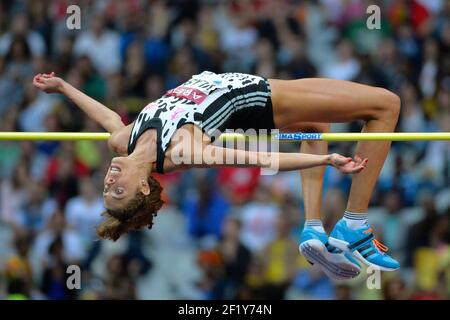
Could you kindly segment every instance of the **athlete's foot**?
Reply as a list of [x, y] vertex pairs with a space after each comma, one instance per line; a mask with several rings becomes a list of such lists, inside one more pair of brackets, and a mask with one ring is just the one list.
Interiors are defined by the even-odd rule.
[[376, 240], [372, 232], [372, 228], [367, 224], [356, 229], [349, 228], [343, 218], [341, 219], [334, 228], [328, 240], [330, 244], [345, 252], [349, 253], [366, 265], [378, 268], [383, 271], [396, 271], [400, 266], [398, 262], [387, 254], [388, 248]]
[[326, 233], [315, 230], [311, 227], [305, 226], [300, 239], [299, 251], [306, 258], [309, 263], [322, 269], [328, 277], [337, 280], [346, 280], [354, 278], [359, 275], [361, 269], [357, 261], [351, 256], [332, 246], [328, 242], [328, 237]]

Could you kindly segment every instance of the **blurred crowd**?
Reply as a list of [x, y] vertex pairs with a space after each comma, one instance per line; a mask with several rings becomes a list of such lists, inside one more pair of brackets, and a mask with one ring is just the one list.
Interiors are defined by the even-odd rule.
[[[101, 194], [103, 178], [111, 156], [104, 141], [53, 142], [0, 141], [0, 298], [5, 299], [271, 299], [450, 299], [450, 143], [442, 141], [394, 142], [372, 199], [369, 219], [379, 239], [402, 264], [400, 271], [373, 278], [373, 270], [363, 270], [359, 277], [349, 282], [333, 282], [317, 269], [311, 267], [298, 253], [298, 238], [304, 222], [299, 173], [291, 172], [270, 176], [261, 175], [258, 169], [212, 169], [160, 176], [166, 202], [152, 230], [132, 232], [115, 243], [96, 239], [95, 226], [102, 220], [103, 203]], [[126, 124], [131, 123], [144, 105], [201, 71], [254, 73], [268, 78], [289, 79], [311, 77], [328, 77], [359, 82], [390, 89], [402, 98], [402, 109], [397, 131], [450, 132], [450, 2], [445, 0], [289, 0], [77, 0], [1, 0], [0, 5], [0, 131], [103, 131], [65, 97], [41, 93], [30, 84], [35, 73], [52, 71], [83, 91], [119, 113]], [[344, 212], [351, 178], [326, 168], [322, 214], [325, 227], [328, 232]], [[67, 5], [76, 4], [81, 8], [81, 29], [70, 30], [67, 25]], [[381, 29], [369, 30], [366, 24], [368, 5], [381, 6]], [[81, 267], [81, 290], [70, 290], [66, 284], [69, 264]], [[331, 143], [330, 150], [353, 155], [354, 143]], [[332, 130], [338, 132], [357, 132], [362, 123], [334, 124]], [[280, 145], [282, 150], [299, 151], [299, 144]]]

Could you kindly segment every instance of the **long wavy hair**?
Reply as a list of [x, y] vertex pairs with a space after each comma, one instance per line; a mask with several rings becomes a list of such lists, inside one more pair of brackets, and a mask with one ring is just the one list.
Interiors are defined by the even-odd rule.
[[138, 230], [144, 227], [152, 228], [153, 224], [153, 220], [157, 213], [164, 203], [161, 197], [162, 188], [159, 182], [153, 177], [149, 175], [148, 180], [147, 180], [150, 187], [150, 195], [145, 195], [140, 192], [137, 193], [135, 197], [128, 202], [124, 209], [116, 210], [107, 209], [107, 210], [101, 214], [106, 218], [97, 228], [97, 233], [100, 238], [116, 241], [123, 234], [131, 230]]

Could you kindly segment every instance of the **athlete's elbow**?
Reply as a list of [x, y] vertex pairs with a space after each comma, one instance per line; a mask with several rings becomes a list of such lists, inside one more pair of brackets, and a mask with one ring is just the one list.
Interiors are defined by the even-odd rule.
[[114, 113], [109, 115], [102, 121], [100, 123], [104, 128], [106, 130], [111, 133], [115, 132], [125, 126], [125, 125], [122, 121], [121, 117], [117, 114]]
[[124, 124], [122, 120], [122, 117], [118, 114], [112, 111], [112, 115], [111, 113], [108, 118], [110, 122], [119, 124], [123, 126]]

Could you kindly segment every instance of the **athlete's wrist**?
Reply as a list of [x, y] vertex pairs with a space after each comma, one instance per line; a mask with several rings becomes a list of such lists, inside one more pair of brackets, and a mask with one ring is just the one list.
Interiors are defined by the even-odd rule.
[[332, 155], [330, 154], [326, 154], [328, 155], [324, 155], [323, 161], [323, 165], [332, 165]]
[[60, 82], [56, 89], [57, 89], [57, 90], [60, 94], [64, 94], [64, 96], [67, 92], [68, 86], [69, 85], [65, 80], [61, 79], [60, 78]]

